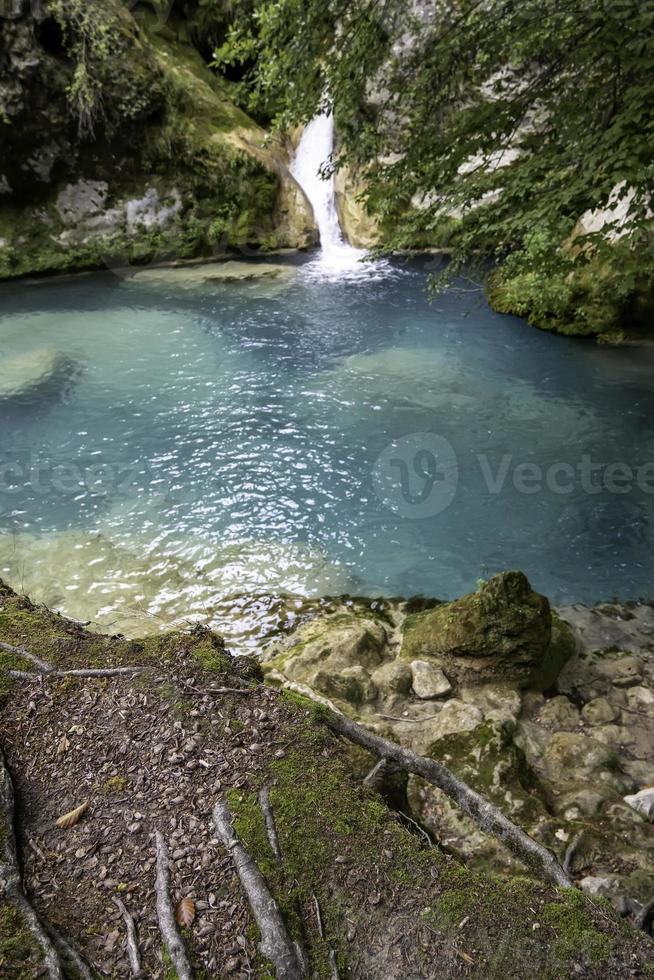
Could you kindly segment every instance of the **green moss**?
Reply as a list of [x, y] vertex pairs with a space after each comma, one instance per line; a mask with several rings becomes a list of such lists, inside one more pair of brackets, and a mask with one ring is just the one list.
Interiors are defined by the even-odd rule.
[[561, 242], [543, 232], [535, 232], [527, 240], [523, 249], [515, 253], [489, 277], [487, 291], [489, 302], [498, 312], [519, 315], [538, 328], [567, 335], [593, 335], [606, 342], [619, 342], [631, 336], [651, 333], [652, 311], [654, 303], [654, 284], [648, 250], [633, 251], [618, 241], [600, 257], [574, 251], [573, 247], [561, 248]]
[[7, 904], [0, 905], [0, 975], [8, 980], [32, 980], [36, 976], [40, 962], [40, 954], [31, 933], [24, 925], [17, 910]]
[[[342, 762], [331, 755], [332, 738], [326, 730], [313, 724], [305, 709], [314, 717], [314, 704], [294, 695], [284, 695], [288, 704], [301, 708], [301, 723], [293, 728], [293, 748], [283, 759], [275, 760], [261, 779], [270, 785], [270, 799], [283, 858], [283, 869], [276, 864], [268, 841], [256, 792], [230, 792], [228, 801], [234, 815], [236, 831], [259, 864], [281, 908], [292, 934], [306, 943], [308, 938], [312, 977], [331, 977], [329, 950], [334, 948], [343, 969], [347, 959], [347, 948], [342, 937], [342, 909], [347, 896], [325, 886], [332, 876], [336, 858], [354, 863], [380, 862], [379, 843], [384, 833], [391, 836], [384, 842], [394, 855], [394, 861], [383, 871], [396, 881], [412, 880], [422, 859], [422, 851], [377, 798], [361, 795]], [[325, 940], [316, 935], [306, 936], [302, 921], [313, 915], [314, 894], [319, 900], [325, 932]]]
[[559, 901], [544, 905], [542, 916], [543, 923], [555, 931], [556, 939], [556, 953], [563, 960], [569, 960], [581, 954], [586, 957], [593, 963], [600, 963], [606, 961], [610, 955], [614, 945], [611, 936], [598, 930], [589, 915], [587, 905], [581, 892], [574, 890], [568, 890], [562, 893]]
[[507, 681], [524, 684], [536, 665], [542, 662], [551, 639], [551, 612], [547, 599], [532, 590], [527, 578], [520, 571], [507, 571], [495, 576], [476, 591], [451, 602], [441, 604], [430, 610], [413, 613], [404, 624], [401, 657], [408, 660], [434, 657], [441, 658], [446, 674], [453, 679]]
[[211, 639], [201, 642], [193, 648], [193, 655], [205, 670], [218, 673], [223, 672], [229, 669], [231, 663], [229, 655], [225, 652], [224, 643], [215, 634], [211, 634]]
[[540, 691], [548, 690], [555, 682], [563, 667], [574, 654], [576, 647], [575, 637], [569, 625], [559, 617], [556, 612], [552, 611], [552, 634], [550, 643], [542, 661], [533, 672], [526, 685], [530, 689]]
[[124, 776], [117, 775], [106, 780], [102, 787], [102, 791], [105, 795], [109, 795], [113, 793], [122, 793], [128, 785], [128, 779]]
[[[398, 822], [380, 800], [353, 783], [340, 753], [334, 754], [333, 741], [323, 728], [314, 725], [321, 709], [297, 696], [284, 694], [287, 704], [300, 710], [300, 725], [293, 725], [293, 748], [285, 758], [271, 762], [267, 773], [260, 774], [261, 783], [268, 783], [284, 867], [276, 865], [265, 830], [256, 791], [230, 791], [228, 800], [235, 817], [235, 829], [260, 866], [293, 934], [308, 944], [312, 968], [316, 976], [329, 976], [328, 949], [330, 945], [356, 970], [351, 961], [352, 951], [343, 945], [342, 924], [349, 896], [337, 886], [324, 889], [339, 861], [355, 867], [373, 867], [387, 882], [387, 890], [400, 889], [404, 902], [418, 902], [427, 925], [446, 937], [451, 934], [459, 948], [474, 951], [475, 977], [534, 976], [555, 980], [574, 962], [602, 955], [610, 948], [610, 939], [597, 929], [583, 895], [563, 893], [553, 901], [550, 889], [530, 879], [493, 880], [452, 862], [437, 851], [426, 848]], [[325, 927], [325, 943], [302, 931], [302, 909], [309, 908], [313, 893], [319, 898]], [[590, 946], [572, 948], [572, 934]], [[571, 911], [574, 923], [562, 930], [561, 926]], [[544, 938], [543, 929], [550, 929], [551, 941]]]
[[428, 754], [444, 762], [453, 772], [519, 822], [527, 826], [531, 825], [547, 813], [546, 798], [537, 778], [529, 766], [523, 753], [513, 742], [512, 733], [513, 726], [487, 720], [471, 731], [448, 735], [440, 739], [431, 747]]
[[[0, 207], [0, 236], [7, 244], [0, 249], [0, 279], [27, 275], [128, 265], [217, 254], [245, 246], [271, 245], [276, 229], [273, 216], [280, 183], [269, 151], [257, 149], [266, 135], [229, 99], [228, 86], [215, 78], [187, 39], [173, 32], [151, 30], [147, 17], [141, 33], [126, 8], [113, 0], [98, 22], [86, 14], [81, 0], [62, 8], [62, 16], [71, 17], [70, 38], [74, 61], [87, 58], [84, 68], [69, 81], [68, 96], [84, 125], [89, 127], [101, 112], [104, 119], [94, 141], [80, 142], [71, 155], [70, 170], [60, 183], [33, 189], [19, 201], [3, 198]], [[175, 189], [181, 200], [181, 209], [165, 227], [128, 227], [126, 220], [119, 221], [109, 233], [59, 236], [68, 231], [56, 206], [59, 193], [69, 184], [86, 177], [107, 182], [110, 193], [105, 207], [116, 208], [154, 188], [164, 201]], [[106, 37], [119, 37], [111, 52], [106, 49]], [[83, 43], [88, 32], [93, 35], [91, 48]], [[287, 244], [279, 235], [274, 244]], [[101, 82], [102, 99], [96, 99]], [[105, 74], [109, 64], [111, 84]]]

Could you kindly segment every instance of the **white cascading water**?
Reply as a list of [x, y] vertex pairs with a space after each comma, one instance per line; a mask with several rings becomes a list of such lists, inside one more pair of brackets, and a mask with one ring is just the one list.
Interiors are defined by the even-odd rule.
[[350, 245], [345, 240], [340, 223], [336, 204], [335, 183], [333, 175], [328, 179], [322, 179], [320, 172], [322, 166], [329, 161], [334, 145], [334, 120], [332, 115], [322, 114], [315, 117], [306, 127], [299, 143], [291, 168], [291, 173], [311, 203], [320, 236], [321, 253], [313, 268], [326, 274], [366, 274], [365, 270], [378, 265], [364, 260], [367, 253]]

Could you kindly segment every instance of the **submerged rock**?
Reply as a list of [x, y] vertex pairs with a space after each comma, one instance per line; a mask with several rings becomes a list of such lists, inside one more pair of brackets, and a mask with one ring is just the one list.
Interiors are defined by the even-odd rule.
[[46, 348], [42, 348], [25, 354], [0, 360], [0, 402], [33, 400], [43, 394], [59, 394], [72, 380], [76, 371], [76, 367], [70, 358], [58, 351]]
[[[0, 534], [0, 573], [9, 583], [29, 594], [32, 598], [82, 621], [91, 621], [100, 628], [109, 628], [130, 636], [156, 633], [192, 620], [213, 626], [226, 636], [233, 650], [251, 645], [250, 635], [262, 632], [267, 622], [271, 628], [281, 614], [283, 587], [297, 596], [345, 592], [351, 583], [346, 573], [313, 548], [271, 541], [247, 541], [220, 547], [194, 535], [169, 547], [157, 542], [156, 506], [146, 512], [151, 521], [153, 540], [150, 549], [143, 550], [143, 536], [132, 538], [126, 515], [120, 523], [116, 514], [96, 524], [99, 533], [77, 530], [37, 534], [28, 533]], [[128, 499], [126, 513], [134, 502]]]
[[295, 273], [293, 267], [279, 264], [230, 260], [230, 261], [201, 264], [150, 268], [136, 272], [129, 280], [138, 284], [172, 285], [186, 289], [216, 285], [226, 283], [289, 278]]

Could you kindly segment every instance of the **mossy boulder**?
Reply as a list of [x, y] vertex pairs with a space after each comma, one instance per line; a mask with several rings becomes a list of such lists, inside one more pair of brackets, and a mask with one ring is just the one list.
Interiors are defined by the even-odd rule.
[[476, 592], [413, 617], [406, 624], [401, 653], [402, 657], [411, 660], [437, 660], [448, 678], [467, 683], [508, 680], [523, 684], [543, 665], [552, 637], [552, 617], [548, 600], [534, 591], [522, 572], [510, 571], [495, 576]]

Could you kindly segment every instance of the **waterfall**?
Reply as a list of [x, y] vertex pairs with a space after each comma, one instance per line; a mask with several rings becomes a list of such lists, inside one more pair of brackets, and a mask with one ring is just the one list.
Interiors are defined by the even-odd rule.
[[333, 174], [328, 180], [321, 179], [320, 167], [329, 161], [334, 145], [334, 122], [332, 114], [322, 114], [315, 117], [306, 127], [299, 144], [291, 168], [291, 173], [306, 195], [312, 206], [320, 237], [321, 251], [317, 265], [325, 273], [343, 274], [348, 271], [361, 274], [376, 263], [362, 262], [366, 255], [365, 251], [354, 248], [345, 241], [336, 206], [335, 183]]

